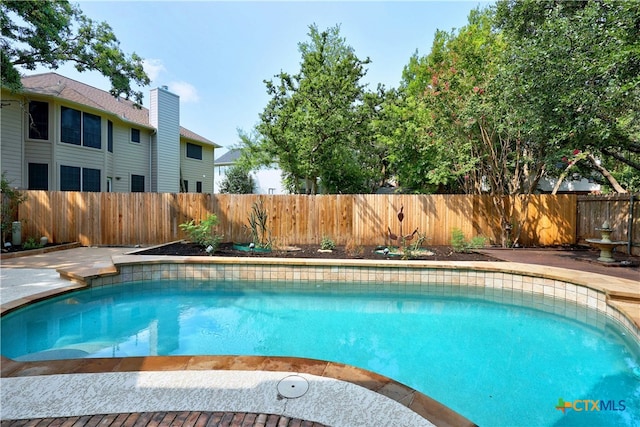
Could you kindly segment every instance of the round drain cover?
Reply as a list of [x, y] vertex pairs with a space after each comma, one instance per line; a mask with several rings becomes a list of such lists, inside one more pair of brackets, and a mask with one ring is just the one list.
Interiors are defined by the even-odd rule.
[[292, 375], [284, 378], [278, 383], [277, 387], [278, 393], [282, 396], [286, 398], [298, 398], [304, 395], [307, 391], [309, 387], [308, 381], [304, 378], [298, 375]]

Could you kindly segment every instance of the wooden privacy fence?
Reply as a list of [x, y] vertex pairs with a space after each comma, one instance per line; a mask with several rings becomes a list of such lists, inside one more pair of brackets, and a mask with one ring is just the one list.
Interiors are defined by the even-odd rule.
[[611, 239], [615, 241], [622, 241], [627, 242], [627, 248], [625, 252], [640, 255], [640, 194], [625, 194], [623, 195], [599, 196], [578, 196], [577, 201], [577, 226], [576, 239], [578, 243], [582, 243], [588, 238], [600, 238], [602, 234], [599, 230], [605, 221], [609, 222], [612, 230]]
[[[248, 195], [173, 193], [105, 193], [26, 191], [27, 199], [19, 208], [19, 218], [23, 225], [23, 238], [47, 236], [51, 242], [77, 241], [84, 245], [144, 245], [157, 244], [187, 238], [178, 225], [193, 219], [198, 221], [213, 212], [221, 221], [216, 231], [223, 235], [223, 241], [245, 242], [250, 240], [246, 227], [253, 204], [261, 198], [268, 215], [268, 226], [276, 245], [317, 244], [327, 235], [338, 244], [378, 245], [387, 244], [387, 228], [400, 235], [400, 223], [397, 218], [397, 211], [404, 206], [403, 234], [409, 234], [416, 228], [427, 237], [426, 245], [449, 245], [453, 228], [460, 228], [468, 239], [480, 235], [487, 237], [492, 243], [500, 242], [500, 219], [489, 196], [453, 195]], [[577, 226], [577, 197], [573, 195], [538, 195], [532, 197], [526, 216], [517, 198], [508, 200], [516, 205], [516, 218], [524, 218], [520, 242], [525, 246], [575, 243]], [[616, 209], [615, 205], [610, 205], [611, 213]]]

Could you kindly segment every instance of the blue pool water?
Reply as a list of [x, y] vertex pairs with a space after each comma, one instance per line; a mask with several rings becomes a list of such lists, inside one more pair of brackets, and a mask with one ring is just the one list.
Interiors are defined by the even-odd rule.
[[[527, 425], [583, 425], [640, 426], [640, 348], [616, 323], [592, 310], [554, 300], [516, 292], [469, 287], [432, 286], [426, 295], [405, 294], [362, 294], [335, 292], [339, 286], [319, 282], [297, 292], [275, 291], [276, 287], [250, 288], [239, 282], [234, 290], [222, 290], [223, 283], [140, 282], [85, 290], [44, 301], [9, 314], [1, 318], [1, 351], [4, 356], [24, 360], [77, 357], [110, 357], [160, 355], [262, 355], [306, 357], [346, 363], [383, 374], [429, 395], [482, 426]], [[560, 399], [575, 405], [563, 412], [557, 409]]]

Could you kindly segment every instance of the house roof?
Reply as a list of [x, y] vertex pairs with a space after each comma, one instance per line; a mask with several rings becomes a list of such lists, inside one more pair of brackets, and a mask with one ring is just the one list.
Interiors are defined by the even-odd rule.
[[[143, 107], [137, 108], [133, 102], [120, 97], [115, 97], [108, 92], [52, 72], [21, 77], [22, 84], [25, 93], [35, 94], [54, 97], [98, 109], [116, 116], [122, 120], [148, 128], [154, 129], [149, 120], [149, 110]], [[180, 126], [180, 133], [181, 137], [204, 144], [220, 148], [220, 146], [200, 135], [190, 130]]]
[[220, 166], [233, 165], [238, 158], [239, 158], [241, 154], [241, 150], [237, 149], [231, 149], [226, 153], [221, 156], [214, 161], [215, 166]]

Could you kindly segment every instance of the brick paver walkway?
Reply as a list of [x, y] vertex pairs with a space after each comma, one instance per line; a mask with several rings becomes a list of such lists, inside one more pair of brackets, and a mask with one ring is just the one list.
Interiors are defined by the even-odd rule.
[[0, 426], [5, 427], [24, 427], [29, 426], [46, 427], [61, 426], [59, 427], [84, 426], [132, 427], [139, 426], [151, 426], [236, 427], [325, 427], [320, 423], [271, 414], [246, 413], [234, 412], [205, 412], [189, 411], [187, 412], [156, 412], [109, 414], [54, 418], [49, 418], [22, 420], [2, 420]]

